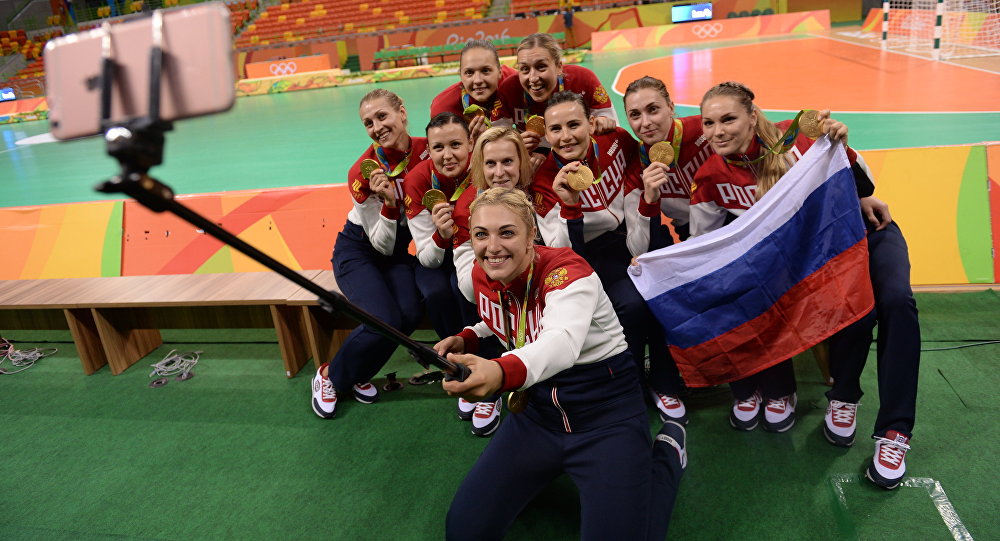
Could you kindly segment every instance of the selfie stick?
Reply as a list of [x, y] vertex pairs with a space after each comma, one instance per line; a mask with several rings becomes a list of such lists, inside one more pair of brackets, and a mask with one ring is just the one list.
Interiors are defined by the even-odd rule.
[[470, 372], [467, 366], [449, 361], [426, 345], [418, 342], [351, 302], [343, 294], [327, 290], [247, 243], [215, 223], [175, 200], [173, 189], [148, 175], [148, 170], [153, 166], [162, 163], [164, 132], [172, 130], [172, 123], [161, 120], [159, 115], [160, 83], [164, 57], [162, 47], [162, 13], [158, 10], [153, 13], [153, 42], [151, 52], [149, 115], [120, 123], [111, 123], [111, 93], [117, 65], [112, 57], [110, 32], [107, 23], [102, 48], [103, 53], [101, 119], [109, 154], [119, 161], [121, 173], [97, 186], [97, 190], [106, 193], [124, 193], [155, 212], [170, 212], [317, 296], [322, 307], [329, 312], [340, 312], [365, 325], [388, 340], [406, 348], [417, 361], [427, 369], [431, 364], [442, 370], [448, 379], [464, 381]]

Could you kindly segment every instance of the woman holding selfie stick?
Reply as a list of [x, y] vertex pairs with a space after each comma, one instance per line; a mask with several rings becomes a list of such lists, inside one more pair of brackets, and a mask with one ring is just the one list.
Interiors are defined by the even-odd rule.
[[[337, 284], [349, 300], [405, 334], [412, 333], [424, 313], [414, 277], [414, 259], [407, 251], [412, 236], [402, 221], [403, 181], [408, 171], [427, 157], [426, 139], [407, 134], [407, 111], [402, 101], [395, 93], [377, 88], [365, 95], [360, 103], [359, 114], [366, 131], [373, 142], [352, 167], [347, 177], [353, 205], [343, 230], [338, 234], [332, 260]], [[369, 382], [388, 360], [397, 345], [362, 324], [351, 332], [332, 360], [320, 366], [312, 382], [312, 408], [321, 418], [334, 418], [339, 393], [351, 389], [355, 400], [369, 405], [379, 399], [378, 389]]]
[[[472, 272], [476, 297], [488, 300], [478, 305], [482, 322], [436, 344], [435, 350], [456, 362], [468, 365], [472, 373], [464, 382], [450, 381], [442, 383], [447, 393], [477, 399], [501, 391], [517, 391], [510, 402], [512, 411], [458, 489], [447, 516], [446, 537], [452, 540], [501, 540], [519, 513], [551, 480], [566, 472], [579, 489], [582, 539], [663, 539], [686, 460], [685, 433], [680, 423], [665, 422], [652, 446], [636, 365], [632, 360], [614, 310], [593, 269], [571, 249], [535, 246], [534, 206], [522, 191], [498, 187], [483, 192], [471, 205], [470, 229], [476, 262]], [[476, 356], [479, 341], [494, 334], [509, 350], [497, 359]]]

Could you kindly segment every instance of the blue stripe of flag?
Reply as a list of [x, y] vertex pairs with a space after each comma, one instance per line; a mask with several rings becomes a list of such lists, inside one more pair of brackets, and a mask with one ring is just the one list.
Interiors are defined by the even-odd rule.
[[782, 225], [739, 258], [708, 274], [667, 291], [647, 301], [651, 308], [666, 328], [671, 344], [683, 348], [693, 347], [713, 339], [761, 315], [769, 309], [791, 288], [822, 267], [833, 258], [861, 241], [866, 233], [861, 215], [852, 173], [846, 168], [837, 172], [808, 196], [802, 207]]

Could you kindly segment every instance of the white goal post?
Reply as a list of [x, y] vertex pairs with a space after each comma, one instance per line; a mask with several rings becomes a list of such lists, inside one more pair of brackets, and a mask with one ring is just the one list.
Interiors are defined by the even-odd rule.
[[882, 37], [882, 48], [898, 49], [921, 55], [929, 55], [934, 60], [996, 55], [1000, 55], [1000, 0], [885, 0], [883, 4]]

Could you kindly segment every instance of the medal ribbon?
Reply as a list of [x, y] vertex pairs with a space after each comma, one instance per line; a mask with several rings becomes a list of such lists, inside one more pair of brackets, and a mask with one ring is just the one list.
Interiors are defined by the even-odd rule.
[[397, 176], [405, 170], [409, 162], [412, 149], [406, 153], [403, 159], [395, 168], [391, 168], [388, 159], [382, 146], [373, 142], [373, 146], [376, 152], [376, 156], [383, 169], [390, 178]]
[[[463, 108], [463, 114], [471, 106], [471, 98], [462, 84], [461, 87], [461, 101]], [[484, 124], [486, 128], [492, 127], [490, 119], [491, 113], [490, 109], [485, 107], [479, 106], [484, 112]], [[494, 92], [494, 104], [498, 100], [497, 96], [498, 92]]]
[[504, 308], [503, 318], [505, 337], [505, 345], [509, 351], [523, 347], [526, 342], [526, 332], [527, 308], [530, 296], [534, 265], [534, 258], [532, 258], [526, 283], [525, 289], [524, 300], [520, 308], [519, 317], [516, 333], [516, 338], [511, 336], [509, 320], [509, 303], [507, 297], [502, 291], [498, 291], [498, 299]]
[[[463, 181], [456, 187], [455, 191], [450, 198], [449, 201], [453, 202], [457, 201], [470, 184], [471, 178], [471, 171], [467, 171], [466, 175]], [[436, 171], [432, 168], [431, 176], [432, 188], [444, 192], [441, 189], [441, 184], [436, 174]]]
[[[671, 139], [671, 145], [674, 151], [674, 158], [671, 164], [665, 164], [670, 166], [678, 162], [683, 133], [683, 125], [680, 119], [674, 118], [674, 126], [673, 135]], [[648, 149], [646, 145], [640, 142], [639, 148], [641, 161], [644, 168], [649, 166], [652, 162], [648, 156]]]
[[[591, 136], [592, 149], [595, 156], [595, 166], [596, 170], [595, 184], [601, 181], [603, 174], [601, 170], [599, 162], [600, 158], [599, 148], [595, 139]], [[561, 169], [565, 166], [559, 158], [557, 154], [553, 151], [552, 155], [560, 169]], [[581, 160], [580, 160], [583, 165], [590, 167], [586, 156]]]
[[748, 165], [755, 164], [771, 154], [779, 155], [785, 153], [793, 147], [796, 139], [799, 134], [799, 129], [798, 122], [805, 110], [801, 110], [795, 117], [788, 128], [771, 147], [767, 148], [763, 141], [760, 141], [762, 149], [761, 155], [755, 159], [751, 160], [744, 159], [734, 160], [724, 158], [728, 164], [737, 165]]

